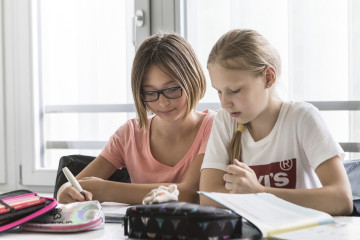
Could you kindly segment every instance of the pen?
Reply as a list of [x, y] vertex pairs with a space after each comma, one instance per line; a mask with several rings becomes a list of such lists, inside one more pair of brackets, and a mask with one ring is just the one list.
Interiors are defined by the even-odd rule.
[[76, 190], [80, 192], [83, 196], [86, 201], [86, 198], [83, 190], [81, 186], [69, 169], [66, 167], [65, 166], [62, 170], [65, 175], [67, 179]]

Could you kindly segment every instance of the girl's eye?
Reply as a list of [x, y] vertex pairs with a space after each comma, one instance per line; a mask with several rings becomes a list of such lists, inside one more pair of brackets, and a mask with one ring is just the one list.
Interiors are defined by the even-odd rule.
[[240, 88], [236, 90], [230, 90], [231, 94], [235, 94], [240, 92], [241, 89]]
[[145, 96], [147, 96], [151, 97], [157, 95], [157, 92], [155, 91], [145, 91], [141, 93]]

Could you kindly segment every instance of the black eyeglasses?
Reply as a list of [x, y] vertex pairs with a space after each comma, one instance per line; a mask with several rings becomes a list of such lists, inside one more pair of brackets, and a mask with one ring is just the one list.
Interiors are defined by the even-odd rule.
[[173, 87], [160, 90], [148, 91], [142, 91], [141, 94], [142, 98], [144, 102], [153, 102], [158, 100], [161, 93], [162, 94], [167, 98], [170, 99], [174, 99], [178, 98], [182, 96], [182, 87], [178, 86], [179, 87]]

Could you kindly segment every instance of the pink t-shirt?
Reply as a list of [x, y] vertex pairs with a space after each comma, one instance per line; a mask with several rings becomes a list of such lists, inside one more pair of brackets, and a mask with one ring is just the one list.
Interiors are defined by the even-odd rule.
[[[206, 146], [211, 130], [213, 119], [215, 115], [215, 111], [208, 111], [201, 125], [193, 143], [189, 150], [181, 160], [174, 166], [167, 166], [157, 161], [152, 155], [150, 148], [150, 137], [149, 135], [150, 131], [145, 131], [138, 128], [138, 119], [133, 119], [129, 120], [116, 131], [109, 140], [100, 154], [117, 168], [127, 167], [132, 183], [178, 183], [182, 181], [187, 171], [191, 164], [199, 154], [205, 153]], [[154, 116], [148, 118], [149, 127]]]

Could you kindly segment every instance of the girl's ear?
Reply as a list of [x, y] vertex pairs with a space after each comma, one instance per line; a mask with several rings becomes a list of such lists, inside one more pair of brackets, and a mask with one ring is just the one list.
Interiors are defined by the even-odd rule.
[[272, 66], [268, 66], [265, 70], [265, 86], [266, 88], [270, 88], [276, 81], [276, 73], [275, 69]]

